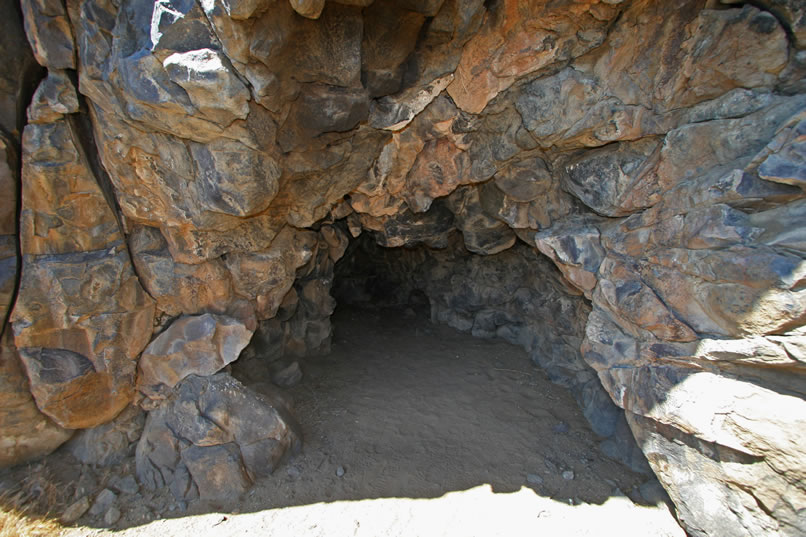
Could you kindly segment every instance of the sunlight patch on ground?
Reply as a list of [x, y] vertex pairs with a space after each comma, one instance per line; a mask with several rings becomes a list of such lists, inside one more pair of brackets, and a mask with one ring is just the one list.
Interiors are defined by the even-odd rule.
[[370, 537], [398, 535], [415, 536], [485, 536], [642, 537], [686, 537], [664, 506], [651, 508], [637, 506], [625, 497], [611, 497], [602, 505], [572, 505], [537, 495], [532, 489], [524, 488], [512, 493], [495, 493], [489, 485], [481, 485], [467, 490], [451, 492], [434, 499], [388, 498], [311, 504], [237, 515], [217, 513], [155, 521], [146, 525], [115, 532], [74, 528], [65, 534], [72, 537], [93, 535], [181, 537], [289, 536], [331, 537], [344, 535]]

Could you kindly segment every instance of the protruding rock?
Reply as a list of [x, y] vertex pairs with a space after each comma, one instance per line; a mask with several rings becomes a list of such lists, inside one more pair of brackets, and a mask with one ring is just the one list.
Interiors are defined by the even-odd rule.
[[74, 432], [59, 427], [39, 411], [31, 395], [26, 377], [12, 339], [11, 326], [7, 325], [2, 336], [0, 347], [0, 467], [21, 464], [48, 454], [70, 438]]
[[77, 135], [67, 121], [59, 120], [49, 124], [29, 124], [25, 129], [23, 138], [22, 205], [20, 220], [22, 253], [28, 255], [79, 253], [107, 248], [122, 238], [116, 218], [95, 178], [83, 149], [76, 144]]
[[111, 422], [92, 428], [80, 431], [72, 438], [67, 447], [76, 458], [83, 463], [98, 466], [107, 466], [118, 463], [133, 453], [133, 445], [138, 441], [145, 422], [145, 414], [139, 407], [129, 406]]
[[139, 362], [138, 390], [147, 397], [156, 400], [166, 397], [173, 387], [189, 375], [210, 376], [238, 358], [241, 351], [249, 342], [253, 333], [235, 319], [221, 315], [205, 314], [199, 316], [190, 316], [182, 317], [175, 321], [144, 350]]
[[163, 65], [173, 81], [185, 89], [191, 101], [201, 114], [223, 125], [227, 125], [236, 119], [244, 119], [249, 111], [247, 103], [250, 96], [248, 90], [228, 65], [230, 61], [220, 52], [208, 48], [181, 53], [177, 52], [169, 56], [163, 61]]
[[130, 402], [134, 392], [135, 359], [147, 344], [153, 327], [154, 304], [141, 287], [132, 269], [128, 254], [120, 244], [107, 250], [59, 255], [25, 256], [19, 294], [12, 316], [16, 343], [31, 382], [31, 389], [39, 409], [65, 428], [84, 428], [96, 426], [111, 420]]
[[481, 32], [464, 48], [461, 60], [456, 71], [456, 78], [447, 89], [459, 108], [474, 114], [482, 112], [489, 102], [502, 91], [510, 87], [517, 78], [580, 55], [602, 43], [606, 34], [606, 21], [619, 13], [615, 8], [599, 6], [594, 15], [592, 6], [585, 2], [570, 4], [542, 4], [527, 17], [522, 16], [520, 1], [504, 0], [494, 6], [488, 14]]
[[170, 254], [167, 243], [158, 229], [149, 227], [137, 227], [129, 234], [131, 253], [138, 275], [146, 290], [156, 301], [156, 308], [170, 315], [186, 314], [191, 315], [208, 312], [215, 313], [224, 313], [230, 305], [233, 297], [231, 277], [222, 259], [215, 259], [193, 265], [176, 262]]
[[289, 0], [290, 4], [296, 12], [305, 17], [311, 19], [318, 19], [325, 5], [325, 0]]
[[63, 3], [59, 0], [24, 0], [22, 4], [26, 33], [35, 56], [40, 65], [54, 69], [76, 69], [75, 47], [72, 29]]
[[28, 118], [30, 123], [49, 123], [61, 119], [64, 115], [79, 112], [79, 104], [77, 94], [73, 83], [64, 71], [50, 70], [46, 79], [41, 82], [34, 95], [28, 109]]
[[788, 126], [778, 133], [768, 146], [771, 152], [760, 165], [758, 169], [759, 176], [766, 180], [796, 186], [806, 191], [806, 119], [801, 119], [795, 123]]
[[148, 490], [168, 485], [177, 498], [231, 498], [245, 491], [256, 478], [270, 475], [289, 452], [300, 448], [302, 436], [298, 426], [284, 408], [278, 407], [224, 373], [220, 373], [210, 377], [190, 376], [178, 385], [173, 396], [157, 409], [149, 413], [145, 429], [137, 449], [137, 478]]
[[227, 267], [232, 275], [234, 289], [236, 293], [254, 302], [258, 319], [267, 319], [274, 316], [284, 298], [293, 284], [296, 277], [296, 270], [310, 260], [317, 239], [314, 233], [309, 231], [299, 232], [287, 226], [276, 238], [269, 249], [255, 252], [229, 255], [226, 260]]

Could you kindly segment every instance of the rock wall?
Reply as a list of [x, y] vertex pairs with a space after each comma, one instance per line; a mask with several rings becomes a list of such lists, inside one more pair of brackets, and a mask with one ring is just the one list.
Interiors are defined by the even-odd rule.
[[[226, 386], [267, 422], [286, 423], [282, 404], [257, 397], [219, 371], [256, 335], [245, 352], [268, 359], [328, 350], [334, 267], [352, 238], [365, 233], [381, 247], [429, 247], [425, 282], [434, 318], [485, 336], [494, 334], [522, 342], [549, 372], [578, 390], [580, 401], [610, 399], [624, 414], [643, 453], [676, 504], [681, 521], [692, 535], [799, 535], [806, 532], [804, 372], [806, 183], [806, 8], [797, 0], [558, 0], [291, 1], [277, 0], [25, 0], [3, 11], [22, 15], [30, 54], [15, 16], [3, 19], [3, 52], [9, 69], [0, 79], [1, 179], [7, 186], [0, 213], [0, 305], [14, 306], [3, 341], [2, 464], [15, 464], [53, 449], [75, 430], [103, 426], [133, 402], [150, 411], [138, 452], [139, 479], [159, 487], [158, 475], [185, 475], [177, 495], [191, 496], [217, 480], [215, 472], [269, 442], [272, 467], [297, 441], [290, 426], [272, 427], [272, 438], [213, 428], [166, 435], [183, 402], [197, 391]], [[241, 490], [255, 476], [248, 462], [229, 473], [244, 477], [230, 490]], [[211, 400], [210, 405], [236, 408], [239, 402]], [[199, 464], [218, 453], [222, 466]], [[37, 422], [29, 431], [7, 424]]]

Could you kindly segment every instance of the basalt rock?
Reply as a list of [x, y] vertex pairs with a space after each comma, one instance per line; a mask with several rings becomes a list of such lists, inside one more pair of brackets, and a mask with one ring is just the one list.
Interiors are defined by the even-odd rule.
[[21, 361], [14, 345], [10, 327], [6, 326], [0, 347], [0, 413], [0, 421], [4, 425], [0, 438], [0, 465], [5, 466], [20, 464], [48, 454], [70, 438], [74, 431], [62, 428], [39, 411], [31, 394]]
[[302, 436], [298, 426], [286, 409], [253, 392], [224, 372], [208, 377], [190, 376], [177, 385], [171, 396], [159, 407], [149, 413], [136, 455], [138, 481], [147, 489], [168, 486], [178, 499], [207, 498], [230, 498], [245, 492], [255, 479], [270, 475], [288, 452], [299, 449]]
[[139, 360], [138, 391], [151, 400], [149, 405], [163, 398], [184, 378], [191, 375], [208, 376], [217, 372], [230, 363], [237, 359], [241, 351], [249, 342], [252, 332], [235, 319], [221, 315], [203, 314], [205, 315], [181, 317], [175, 321], [146, 347]]
[[[329, 351], [334, 300], [429, 305], [432, 318], [482, 337], [502, 337], [523, 346], [552, 379], [571, 388], [608, 452], [638, 469], [644, 461], [631, 434], [672, 499], [690, 535], [796, 535], [805, 532], [802, 439], [804, 297], [806, 66], [804, 9], [797, 0], [573, 1], [408, 0], [394, 3], [359, 0], [320, 1], [26, 0], [5, 19], [0, 35], [6, 68], [0, 79], [0, 314], [14, 305], [11, 328], [24, 376], [14, 372], [10, 398], [0, 413], [3, 432], [23, 413], [42, 425], [42, 450], [32, 448], [35, 436], [15, 432], [2, 440], [26, 447], [7, 461], [22, 460], [55, 448], [65, 429], [104, 427], [134, 399], [137, 365], [143, 390], [159, 387], [138, 452], [138, 476], [149, 488], [171, 483], [178, 497], [242, 491], [297, 441], [284, 419], [218, 370], [239, 356], [272, 375], [295, 363], [277, 382], [295, 381], [307, 355]], [[235, 417], [245, 412], [278, 434], [258, 437], [208, 421], [205, 404]], [[237, 344], [219, 345], [212, 324], [237, 332]], [[208, 347], [196, 361], [176, 358], [195, 345]]]

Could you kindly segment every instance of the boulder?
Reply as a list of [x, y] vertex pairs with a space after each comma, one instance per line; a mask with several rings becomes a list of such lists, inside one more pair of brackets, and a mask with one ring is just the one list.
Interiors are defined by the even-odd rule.
[[84, 464], [105, 467], [120, 463], [127, 457], [134, 454], [134, 448], [141, 435], [145, 421], [145, 413], [139, 408], [135, 406], [129, 406], [120, 413], [116, 418], [109, 422], [99, 426], [78, 431], [69, 442], [67, 447], [72, 455]]
[[10, 325], [5, 326], [0, 345], [0, 421], [2, 428], [0, 435], [0, 466], [3, 467], [26, 463], [48, 454], [72, 437], [74, 431], [62, 428], [39, 411], [31, 394], [26, 376], [18, 354], [14, 345]]
[[184, 316], [176, 320], [150, 343], [140, 356], [137, 390], [151, 400], [149, 405], [165, 397], [180, 381], [190, 375], [208, 376], [217, 372], [230, 363], [237, 359], [242, 349], [249, 343], [253, 333], [244, 324], [233, 318], [209, 313], [197, 316]]
[[29, 124], [24, 130], [23, 141], [22, 195], [23, 199], [20, 220], [20, 236], [22, 252], [29, 255], [68, 254], [100, 250], [110, 246], [122, 238], [116, 217], [96, 179], [83, 148], [76, 144], [77, 133], [67, 120], [59, 119], [51, 123], [43, 124]]
[[154, 304], [137, 281], [126, 248], [119, 244], [104, 250], [56, 255], [24, 256], [19, 295], [12, 314], [15, 341], [30, 381], [32, 392], [39, 408], [57, 423], [66, 428], [83, 428], [96, 426], [112, 419], [131, 401], [134, 394], [136, 358], [149, 341], [153, 325]]
[[75, 50], [75, 45], [69, 19], [65, 9], [64, 3], [58, 0], [26, 0], [21, 3], [25, 24], [25, 31], [34, 54], [40, 65], [54, 69], [75, 69], [76, 65]]
[[169, 398], [159, 407], [149, 413], [136, 455], [137, 480], [147, 489], [168, 486], [177, 498], [231, 499], [246, 491], [255, 479], [270, 475], [282, 462], [286, 455], [300, 449], [302, 438], [299, 427], [286, 409], [250, 390], [224, 372], [208, 377], [190, 376], [178, 384]]

